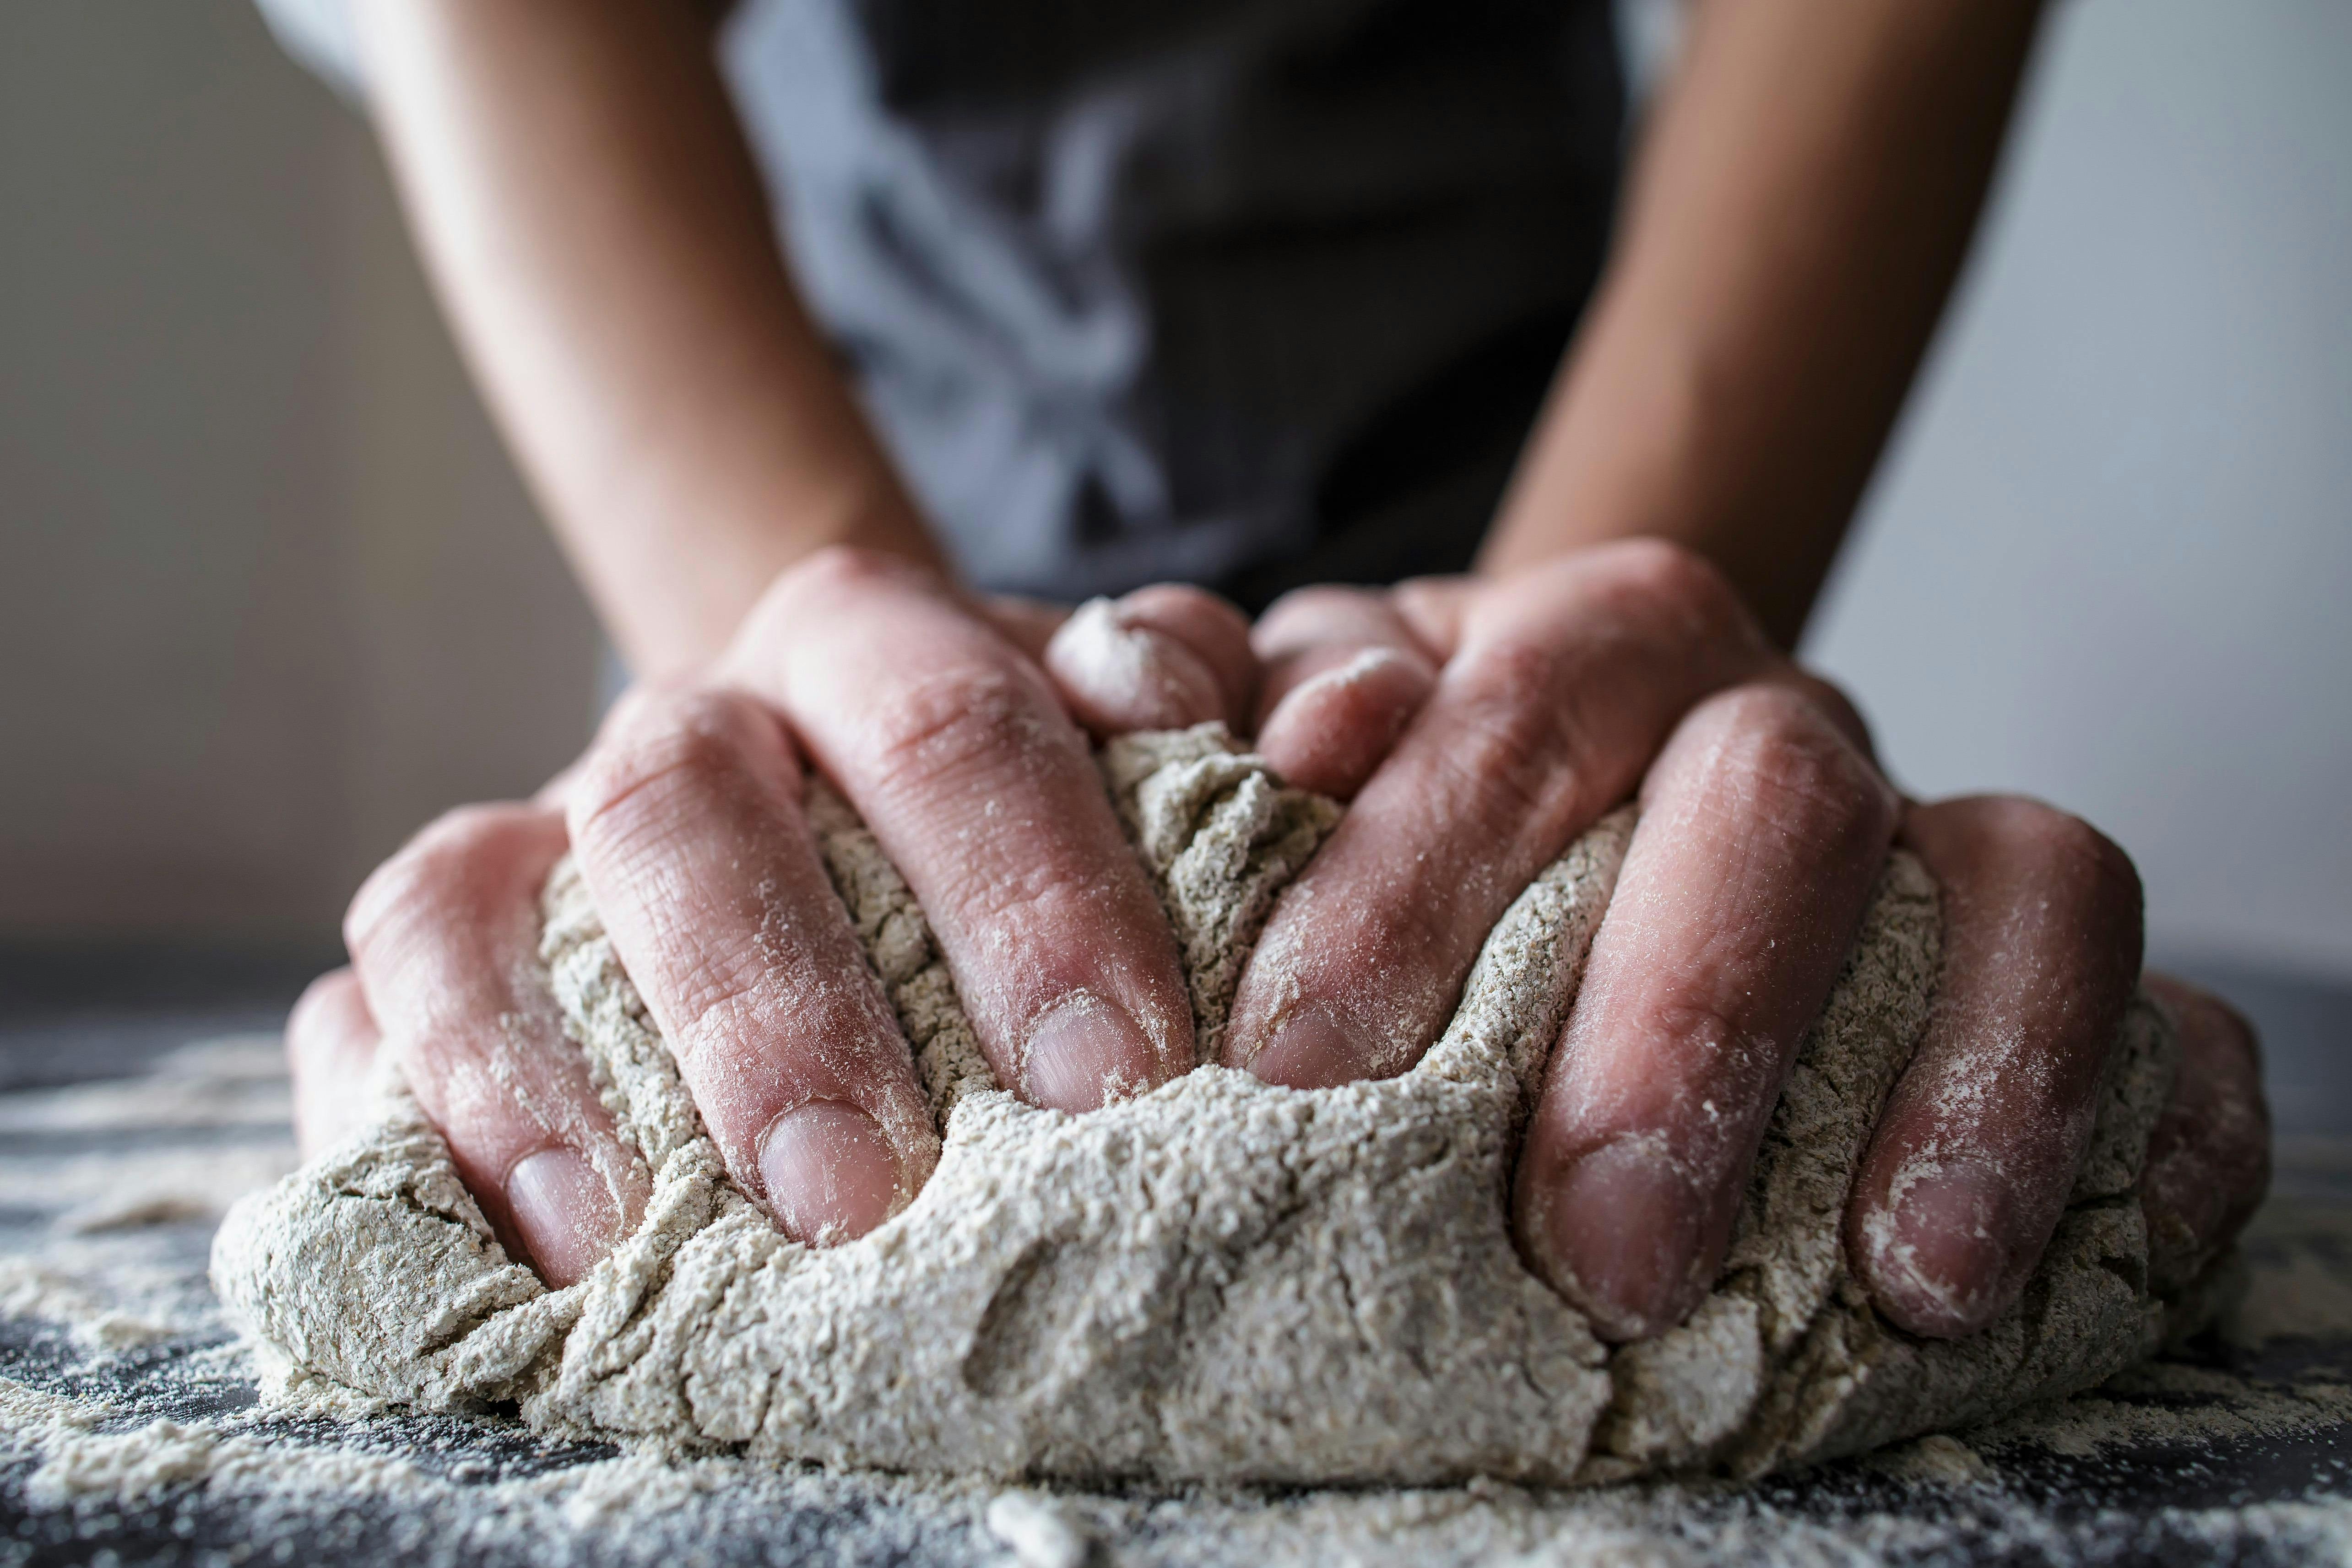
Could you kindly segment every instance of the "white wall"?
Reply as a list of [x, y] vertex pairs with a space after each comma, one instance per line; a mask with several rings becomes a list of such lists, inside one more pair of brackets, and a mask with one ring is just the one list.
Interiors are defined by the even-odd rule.
[[368, 134], [352, 112], [283, 57], [246, 0], [8, 0], [0, 8], [0, 934], [96, 932], [316, 940], [364, 871], [431, 813], [463, 800], [527, 791], [577, 748], [588, 725], [594, 644], [588, 619], [476, 405], [414, 265]]
[[2347, 977], [2352, 971], [2352, 7], [2338, 0], [2084, 0], [2057, 7], [1990, 226], [1807, 652], [1859, 695], [1904, 782], [1931, 794], [1994, 788], [2033, 792], [2088, 816], [2134, 853], [2149, 890], [2152, 948], [2177, 957], [2253, 958]]
[[[588, 723], [591, 628], [477, 408], [415, 269], [364, 128], [278, 52], [244, 0], [9, 0], [0, 6], [0, 930], [320, 930], [366, 867], [427, 814], [456, 800], [525, 790], [575, 747]], [[2059, 8], [1993, 222], [1811, 648], [1873, 711], [1893, 765], [1918, 789], [2032, 789], [2107, 825], [2142, 864], [2160, 950], [2274, 958], [2352, 976], [2352, 630], [2339, 606], [2352, 583], [2352, 10], [2343, 0], [2080, 0]]]

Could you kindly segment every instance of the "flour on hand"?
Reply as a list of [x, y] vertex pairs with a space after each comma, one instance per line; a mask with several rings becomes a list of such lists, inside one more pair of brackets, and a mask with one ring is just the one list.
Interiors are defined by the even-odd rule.
[[1939, 951], [1936, 889], [1915, 858], [1892, 855], [1851, 956], [1773, 1114], [1721, 1279], [1685, 1325], [1613, 1351], [1519, 1261], [1507, 1229], [1508, 1181], [1525, 1113], [1576, 991], [1633, 827], [1630, 809], [1598, 823], [1518, 897], [1486, 940], [1451, 1024], [1420, 1064], [1395, 1079], [1298, 1092], [1213, 1064], [1242, 966], [1276, 898], [1340, 816], [1208, 727], [1114, 741], [1102, 756], [1106, 781], [1167, 906], [1191, 980], [1202, 1067], [1151, 1092], [1079, 1117], [1023, 1104], [994, 1083], [912, 894], [845, 805], [820, 793], [810, 807], [831, 873], [908, 1035], [945, 1137], [940, 1166], [909, 1208], [863, 1239], [820, 1250], [788, 1240], [733, 1186], [573, 868], [560, 865], [543, 897], [548, 981], [654, 1191], [642, 1223], [587, 1280], [554, 1291], [502, 1250], [414, 1099], [388, 1075], [372, 1126], [232, 1211], [215, 1245], [214, 1281], [299, 1399], [346, 1390], [436, 1411], [515, 1404], [534, 1427], [679, 1448], [934, 1474], [1228, 1482], [1436, 1482], [1479, 1475], [1556, 1484], [1705, 1469], [1753, 1475], [2001, 1414], [2105, 1380], [2187, 1325], [2149, 1292], [2135, 1173], [2174, 1067], [2172, 1030], [2153, 1002], [2137, 1001], [2071, 1205], [2021, 1302], [1984, 1333], [1957, 1343], [1916, 1340], [1879, 1319], [1847, 1267], [1840, 1232], [1848, 1186], [1880, 1107], [1925, 1025]]

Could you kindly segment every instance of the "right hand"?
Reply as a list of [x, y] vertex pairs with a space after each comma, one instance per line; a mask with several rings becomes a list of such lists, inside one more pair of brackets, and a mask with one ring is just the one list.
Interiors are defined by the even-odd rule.
[[1188, 589], [1149, 589], [1067, 621], [1044, 607], [972, 603], [922, 570], [862, 551], [825, 550], [781, 576], [707, 677], [625, 697], [583, 759], [533, 802], [460, 809], [425, 829], [366, 882], [345, 920], [353, 967], [314, 984], [289, 1023], [304, 1152], [333, 1140], [358, 1113], [357, 1079], [384, 1040], [495, 1228], [557, 1285], [579, 1280], [642, 1215], [649, 1176], [617, 1137], [536, 966], [539, 891], [569, 843], [621, 957], [664, 1034], [733, 1179], [796, 1239], [821, 1243], [863, 1235], [909, 1202], [938, 1160], [937, 1135], [906, 1044], [823, 865], [802, 809], [803, 768], [813, 763], [856, 809], [919, 898], [996, 1075], [1031, 1103], [1073, 1112], [1156, 1086], [1191, 1068], [1194, 1049], [1189, 995], [1163, 912], [1118, 824], [1073, 712], [1102, 730], [1245, 719], [1255, 692], [1246, 622], [1218, 600]]

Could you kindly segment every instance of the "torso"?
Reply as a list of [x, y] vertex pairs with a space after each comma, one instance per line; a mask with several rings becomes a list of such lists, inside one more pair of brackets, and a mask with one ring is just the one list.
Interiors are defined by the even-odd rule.
[[770, 173], [799, 283], [850, 362], [878, 427], [965, 570], [982, 586], [1068, 598], [1179, 576], [1261, 600], [1296, 576], [1372, 580], [1465, 563], [1598, 266], [1617, 179], [1622, 98], [1607, 5], [1471, 0], [749, 0], [728, 26], [724, 57], [746, 124]]

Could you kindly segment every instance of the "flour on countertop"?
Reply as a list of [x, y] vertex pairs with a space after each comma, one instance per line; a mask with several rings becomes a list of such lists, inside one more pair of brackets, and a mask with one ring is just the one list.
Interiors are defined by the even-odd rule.
[[[1525, 890], [1487, 938], [1453, 1021], [1419, 1066], [1395, 1079], [1296, 1092], [1211, 1064], [1148, 1094], [1078, 1117], [1024, 1105], [994, 1085], [919, 907], [872, 838], [836, 800], [811, 803], [829, 868], [909, 1038], [945, 1133], [941, 1163], [913, 1206], [867, 1238], [821, 1251], [789, 1241], [733, 1186], [569, 864], [549, 883], [542, 956], [569, 1027], [654, 1180], [645, 1220], [585, 1281], [553, 1292], [502, 1251], [413, 1098], [388, 1083], [375, 1124], [230, 1212], [215, 1246], [213, 1278], [230, 1308], [289, 1369], [288, 1391], [339, 1386], [425, 1411], [469, 1411], [512, 1400], [537, 1427], [697, 1451], [921, 1473], [1204, 1482], [1443, 1482], [1471, 1477], [1575, 1485], [1660, 1472], [1756, 1474], [1993, 1416], [2094, 1385], [2146, 1356], [2180, 1325], [2149, 1295], [2133, 1174], [2173, 1070], [2170, 1027], [2152, 1002], [2136, 1003], [2073, 1202], [2021, 1302], [1984, 1333], [1958, 1343], [1915, 1341], [1879, 1320], [1846, 1268], [1839, 1235], [1847, 1184], [1883, 1101], [1924, 1026], [1938, 955], [1936, 893], [1914, 858], [1893, 855], [1823, 1018], [1808, 1036], [1770, 1124], [1722, 1278], [1685, 1325], [1612, 1352], [1517, 1260], [1504, 1197], [1523, 1110], [1574, 995], [1633, 827], [1630, 810], [1601, 822]], [[1243, 962], [1276, 897], [1339, 819], [1332, 804], [1286, 787], [1213, 726], [1113, 743], [1104, 775], [1169, 910], [1191, 978], [1202, 1061], [1212, 1061]]]

